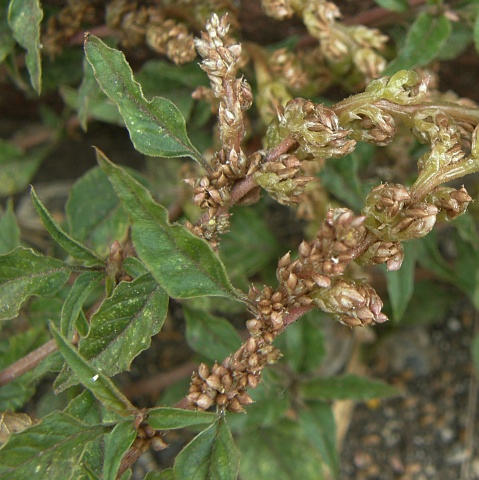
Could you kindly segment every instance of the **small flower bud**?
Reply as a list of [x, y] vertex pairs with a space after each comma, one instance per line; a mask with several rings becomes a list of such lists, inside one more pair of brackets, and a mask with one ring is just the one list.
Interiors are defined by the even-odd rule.
[[227, 390], [229, 390], [231, 387], [233, 383], [233, 379], [230, 373], [228, 373], [221, 377], [221, 383], [223, 387]]
[[248, 405], [254, 403], [253, 399], [244, 391], [244, 392], [239, 393], [236, 398], [237, 398], [241, 405]]
[[212, 388], [215, 390], [220, 390], [222, 384], [219, 377], [216, 375], [210, 375], [206, 380], [207, 385]]
[[250, 353], [252, 353], [256, 351], [257, 347], [257, 342], [254, 337], [249, 337], [245, 344], [245, 350]]
[[257, 376], [253, 374], [249, 374], [247, 378], [248, 382], [248, 385], [252, 388], [256, 388], [259, 382], [258, 378]]
[[207, 395], [203, 394], [197, 399], [196, 403], [198, 407], [204, 410], [206, 410], [213, 405], [214, 401], [214, 400]]
[[209, 369], [207, 365], [203, 363], [201, 363], [198, 370], [198, 375], [202, 380], [206, 380], [210, 374], [209, 371]]
[[262, 326], [263, 326], [261, 321], [257, 319], [251, 319], [246, 322], [246, 326], [248, 330], [251, 334], [253, 336], [258, 336], [262, 330]]
[[150, 441], [151, 448], [156, 451], [160, 451], [165, 449], [169, 446], [168, 445], [162, 438], [158, 436], [154, 436]]
[[256, 353], [252, 353], [248, 359], [247, 362], [249, 367], [251, 368], [255, 368], [258, 364], [259, 359], [257, 354]]
[[237, 413], [242, 413], [245, 411], [238, 399], [235, 396], [230, 402], [227, 408], [229, 409], [227, 410]]

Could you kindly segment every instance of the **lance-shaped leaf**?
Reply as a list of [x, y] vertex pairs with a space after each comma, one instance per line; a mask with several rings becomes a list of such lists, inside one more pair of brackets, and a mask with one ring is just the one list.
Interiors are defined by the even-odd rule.
[[83, 358], [73, 346], [63, 337], [52, 323], [50, 323], [50, 329], [61, 353], [72, 370], [78, 376], [78, 381], [91, 391], [96, 398], [102, 403], [104, 407], [122, 416], [128, 416], [134, 414], [137, 410], [121, 392], [116, 388], [111, 380], [98, 369], [95, 368]]
[[6, 209], [0, 218], [0, 254], [4, 254], [10, 252], [20, 245], [20, 231], [13, 208], [13, 203], [11, 199], [7, 203]]
[[423, 66], [429, 64], [440, 52], [442, 47], [449, 37], [452, 30], [451, 24], [445, 15], [433, 16], [422, 11], [417, 17], [409, 29], [404, 46], [400, 50], [398, 56], [388, 65], [383, 73], [385, 75], [391, 75], [401, 70], [409, 70], [419, 66]]
[[105, 276], [102, 272], [84, 272], [76, 279], [74, 284], [70, 290], [63, 306], [61, 314], [60, 326], [61, 334], [70, 339], [72, 336], [76, 322], [85, 301], [89, 295]]
[[81, 260], [88, 266], [95, 265], [103, 265], [104, 261], [85, 246], [68, 235], [53, 218], [38, 197], [33, 187], [32, 186], [31, 191], [32, 200], [36, 210], [42, 221], [45, 227], [54, 240], [72, 257], [76, 259]]
[[12, 0], [9, 5], [8, 18], [10, 28], [12, 29], [15, 40], [27, 51], [25, 59], [26, 65], [29, 72], [31, 83], [34, 89], [40, 94], [41, 88], [41, 66], [40, 43], [40, 24], [43, 17], [43, 12], [39, 0]]
[[29, 182], [36, 172], [43, 158], [48, 152], [48, 147], [40, 147], [27, 153], [23, 152], [13, 144], [4, 140], [0, 139], [0, 196], [6, 196], [14, 194], [22, 190], [27, 187]]
[[[151, 342], [151, 337], [160, 331], [166, 317], [168, 305], [168, 296], [149, 273], [129, 282], [121, 282], [115, 289], [111, 297], [106, 299], [92, 317], [90, 323], [90, 330], [87, 336], [81, 339], [79, 346], [79, 353], [88, 362], [106, 375], [111, 376], [129, 369], [132, 361], [139, 353], [148, 348]], [[57, 379], [55, 387], [60, 391], [82, 380], [68, 368], [63, 370]]]
[[144, 480], [179, 480], [175, 475], [173, 469], [169, 468], [160, 472], [148, 472]]
[[149, 270], [170, 296], [178, 298], [189, 298], [201, 296], [223, 296], [239, 300], [243, 299], [241, 293], [235, 290], [228, 279], [224, 266], [207, 242], [197, 237], [181, 225], [169, 223], [167, 210], [153, 200], [148, 190], [131, 177], [126, 171], [110, 162], [101, 152], [97, 150], [97, 157], [100, 165], [110, 180], [132, 221], [132, 237], [136, 252]]
[[473, 35], [474, 45], [477, 53], [478, 51], [479, 53], [479, 15], [477, 15], [475, 20], [474, 22], [473, 31]]
[[100, 255], [108, 256], [111, 244], [116, 240], [122, 241], [126, 238], [129, 226], [129, 219], [122, 207], [120, 202], [106, 176], [100, 168], [95, 167], [82, 176], [72, 187], [66, 206], [66, 214], [69, 232], [75, 239], [88, 246]]
[[304, 383], [299, 387], [302, 395], [305, 399], [316, 400], [350, 399], [359, 401], [363, 401], [372, 399], [389, 397], [401, 394], [396, 388], [379, 380], [374, 380], [349, 374], [341, 376], [317, 378]]
[[217, 420], [218, 416], [214, 413], [188, 410], [170, 407], [156, 407], [158, 408], [153, 408], [148, 411], [147, 423], [156, 430], [166, 430], [184, 428], [199, 425], [207, 425]]
[[102, 425], [96, 425], [84, 424], [78, 420], [66, 414], [57, 411], [46, 417], [38, 424], [18, 434], [11, 436], [8, 442], [0, 451], [0, 478], [12, 480], [22, 480], [30, 478], [57, 479], [70, 479], [70, 472], [81, 462], [83, 453], [88, 443], [107, 432], [110, 428]]
[[405, 257], [400, 269], [396, 271], [385, 272], [388, 292], [393, 312], [393, 317], [395, 321], [400, 321], [404, 314], [414, 291], [414, 276], [416, 260], [418, 249], [418, 241], [414, 240], [404, 244]]
[[186, 339], [191, 348], [213, 361], [220, 361], [235, 351], [240, 347], [242, 342], [237, 331], [230, 322], [223, 318], [214, 316], [204, 311], [196, 311], [185, 308], [184, 313], [187, 327], [186, 332]]
[[133, 73], [122, 52], [109, 47], [98, 38], [92, 35], [88, 35], [85, 40], [85, 51], [86, 57], [92, 66], [96, 78], [101, 88], [112, 101], [116, 103], [129, 131], [131, 139], [136, 149], [141, 153], [152, 156], [167, 157], [189, 156], [207, 168], [207, 164], [195, 147], [191, 143], [186, 132], [185, 121], [179, 110], [171, 101], [161, 97], [156, 97], [149, 101], [144, 97], [140, 84], [134, 80]]
[[59, 260], [38, 254], [30, 249], [19, 247], [12, 252], [4, 255], [0, 255], [0, 321], [16, 317], [23, 302], [32, 295], [47, 296], [52, 295], [64, 285], [70, 276], [71, 268]]
[[334, 479], [339, 478], [339, 457], [336, 445], [336, 428], [334, 416], [331, 406], [327, 403], [323, 402], [308, 402], [305, 407], [298, 411], [298, 418], [299, 424], [308, 440], [320, 453], [325, 463], [328, 467]]
[[224, 417], [220, 417], [215, 423], [195, 437], [180, 453], [176, 459], [174, 467], [175, 478], [179, 480], [236, 480], [238, 474], [239, 462], [239, 454], [234, 442], [230, 431], [225, 421]]
[[322, 469], [322, 460], [320, 454], [308, 441], [307, 437], [297, 423], [286, 418], [271, 427], [254, 429], [238, 437], [238, 445], [241, 455], [240, 476], [245, 479], [254, 480], [274, 479], [279, 480], [304, 479], [324, 480]]
[[116, 425], [112, 432], [105, 437], [106, 442], [103, 475], [103, 480], [116, 480], [121, 461], [123, 456], [130, 447], [135, 439], [137, 434], [132, 421], [126, 421]]

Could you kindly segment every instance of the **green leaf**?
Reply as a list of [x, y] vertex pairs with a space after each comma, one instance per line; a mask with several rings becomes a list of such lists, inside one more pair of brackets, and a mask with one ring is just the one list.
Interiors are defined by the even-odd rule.
[[144, 480], [176, 480], [176, 478], [174, 474], [174, 470], [171, 468], [158, 472], [154, 472], [152, 471], [147, 473]]
[[88, 35], [85, 40], [85, 50], [86, 56], [93, 68], [95, 76], [102, 89], [112, 101], [116, 103], [128, 129], [135, 148], [141, 153], [152, 156], [167, 157], [188, 156], [197, 161], [206, 168], [209, 168], [201, 155], [191, 143], [186, 132], [185, 121], [177, 107], [169, 100], [157, 96], [150, 101], [144, 97], [140, 84], [134, 80], [133, 73], [122, 52], [109, 47], [98, 38], [92, 35]]
[[461, 240], [468, 243], [477, 250], [479, 247], [479, 237], [477, 229], [475, 220], [470, 212], [466, 212], [460, 216], [454, 221], [454, 225], [458, 233]]
[[102, 406], [96, 399], [92, 392], [88, 390], [83, 390], [80, 394], [73, 398], [63, 412], [85, 423], [91, 424], [93, 425], [103, 423], [102, 412]]
[[75, 324], [80, 313], [84, 303], [90, 294], [105, 276], [102, 272], [85, 272], [78, 276], [70, 290], [63, 306], [61, 314], [60, 331], [65, 338], [71, 339], [73, 335]]
[[[66, 105], [73, 110], [77, 111], [82, 129], [87, 130], [88, 120], [97, 120], [119, 126], [124, 127], [125, 123], [116, 106], [103, 92], [99, 87], [93, 76], [94, 87], [87, 93], [82, 90], [82, 86], [77, 90], [67, 85], [63, 85], [59, 88], [59, 92]], [[89, 68], [91, 69], [90, 63]]]
[[409, 8], [408, 0], [375, 0], [376, 3], [380, 6], [388, 10], [396, 12], [401, 13], [407, 12]]
[[20, 245], [20, 231], [13, 208], [13, 203], [11, 199], [7, 203], [6, 209], [0, 219], [0, 254], [4, 254], [10, 252]]
[[156, 407], [148, 410], [147, 424], [157, 430], [167, 430], [183, 428], [200, 425], [207, 425], [216, 421], [218, 417], [216, 414], [208, 412], [186, 410], [172, 407]]
[[474, 22], [473, 31], [473, 36], [474, 44], [476, 52], [479, 52], [479, 16], [478, 14]]
[[427, 65], [433, 61], [437, 56], [450, 35], [452, 30], [450, 23], [445, 15], [433, 16], [425, 12], [421, 12], [411, 26], [408, 32], [406, 40], [397, 57], [388, 65], [383, 73], [385, 75], [391, 75], [401, 70], [410, 70], [418, 67]]
[[121, 461], [123, 456], [134, 442], [137, 433], [131, 420], [117, 424], [111, 433], [105, 436], [105, 455], [103, 475], [103, 480], [116, 480]]
[[116, 388], [111, 380], [99, 370], [91, 366], [63, 336], [58, 331], [54, 325], [50, 322], [50, 329], [61, 353], [70, 367], [75, 373], [82, 384], [91, 391], [96, 398], [108, 409], [120, 415], [127, 416], [134, 414], [137, 410], [120, 391]]
[[452, 289], [445, 285], [432, 280], [420, 280], [414, 283], [414, 291], [406, 310], [400, 322], [400, 326], [415, 326], [435, 322], [443, 318], [445, 312], [449, 310], [453, 303], [458, 301], [459, 293], [457, 289]]
[[108, 179], [101, 169], [97, 167], [88, 172], [73, 185], [66, 206], [66, 214], [69, 232], [75, 239], [88, 246], [101, 256], [108, 256], [111, 244], [116, 240], [122, 242], [127, 236], [130, 222], [127, 215], [121, 206], [120, 202]]
[[233, 209], [231, 219], [231, 227], [229, 232], [222, 237], [220, 253], [230, 278], [238, 285], [249, 288], [248, 279], [269, 265], [277, 262], [277, 258], [281, 256], [282, 249], [275, 236], [269, 228], [265, 219], [265, 212], [258, 206], [246, 208], [238, 207]]
[[26, 188], [40, 165], [44, 156], [47, 152], [47, 149], [43, 148], [28, 153], [24, 153], [11, 143], [4, 140], [0, 139], [0, 197], [8, 196], [19, 192]]
[[25, 59], [30, 78], [31, 83], [36, 92], [40, 94], [41, 88], [41, 83], [40, 26], [43, 16], [43, 12], [39, 0], [11, 0], [8, 13], [8, 19], [11, 30], [12, 29], [15, 40], [27, 51]]
[[200, 85], [208, 86], [208, 80], [204, 73], [195, 62], [182, 65], [176, 65], [164, 60], [158, 60], [156, 59], [145, 62], [136, 76], [137, 81], [141, 84], [142, 90], [147, 97], [160, 96], [165, 97], [173, 102], [181, 112], [184, 118], [189, 118], [195, 102], [190, 93]]
[[37, 254], [33, 250], [20, 247], [9, 253], [0, 256], [0, 320], [6, 320], [16, 317], [23, 302], [32, 295], [47, 296], [52, 295], [64, 285], [70, 276], [71, 268], [59, 260]]
[[437, 234], [435, 230], [433, 230], [425, 237], [420, 240], [418, 247], [417, 262], [424, 268], [432, 272], [440, 278], [452, 284], [456, 284], [456, 273], [452, 267], [446, 262], [439, 251]]
[[360, 172], [366, 169], [374, 155], [376, 148], [372, 145], [365, 143], [359, 143], [355, 151], [341, 158], [333, 159], [328, 159], [318, 175], [321, 179], [321, 183], [334, 197], [343, 202], [354, 211], [359, 212], [363, 206], [366, 197], [373, 185], [374, 179], [364, 183], [360, 178]]
[[[12, 333], [4, 339], [0, 340], [0, 369], [5, 368], [30, 353], [48, 340], [48, 335], [43, 326], [38, 327], [34, 327], [22, 332]], [[15, 411], [21, 408], [35, 393], [35, 387], [37, 382], [45, 371], [42, 371], [43, 362], [34, 369], [22, 375], [0, 388], [0, 411], [12, 410]], [[45, 362], [50, 360], [52, 356], [50, 356]]]
[[138, 258], [134, 257], [127, 257], [124, 261], [122, 265], [123, 269], [130, 275], [134, 278], [136, 278], [145, 274], [148, 273], [148, 270], [142, 262]]
[[88, 114], [91, 104], [93, 93], [98, 90], [98, 85], [95, 79], [94, 73], [92, 68], [86, 57], [83, 58], [83, 76], [81, 84], [78, 90], [78, 117], [82, 128], [86, 133], [87, 129]]
[[447, 41], [443, 45], [438, 55], [437, 60], [444, 61], [453, 60], [463, 53], [473, 41], [473, 33], [471, 30], [471, 26], [464, 22], [452, 22], [452, 31]]
[[[0, 16], [0, 63], [3, 63], [7, 56], [14, 50], [15, 44], [15, 40], [12, 34], [12, 32], [8, 25], [7, 18], [4, 14], [3, 16]], [[5, 8], [2, 4], [0, 8]]]
[[322, 472], [322, 460], [320, 454], [308, 441], [304, 432], [297, 423], [290, 420], [284, 419], [273, 427], [267, 428], [259, 428], [238, 437], [238, 447], [241, 454], [240, 477], [249, 480], [263, 480], [267, 479], [282, 480], [288, 480], [309, 479], [320, 480], [324, 478]]
[[188, 298], [202, 296], [223, 296], [243, 301], [243, 295], [234, 289], [229, 280], [223, 265], [207, 242], [197, 237], [181, 225], [169, 223], [167, 210], [153, 200], [148, 190], [131, 177], [126, 171], [110, 162], [101, 152], [97, 150], [98, 162], [110, 180], [132, 221], [132, 239], [138, 256], [169, 295], [178, 298]]
[[397, 389], [381, 381], [348, 374], [342, 376], [318, 378], [306, 382], [300, 385], [299, 389], [303, 397], [308, 400], [322, 400], [345, 399], [350, 399], [358, 401], [364, 401], [377, 398], [382, 398], [394, 396], [400, 394]]
[[206, 312], [184, 308], [184, 315], [186, 322], [186, 339], [190, 347], [198, 353], [205, 356], [212, 361], [221, 361], [240, 347], [242, 342], [235, 328], [224, 318], [214, 316]]
[[45, 418], [38, 424], [10, 437], [9, 441], [0, 451], [0, 478], [7, 478], [11, 480], [21, 480], [38, 478], [51, 479], [69, 479], [72, 469], [80, 463], [86, 446], [90, 442], [106, 432], [109, 428], [102, 425], [93, 425], [85, 424], [70, 416], [60, 412], [55, 412]]
[[[121, 282], [115, 289], [112, 296], [104, 300], [100, 307], [90, 319], [90, 330], [87, 336], [81, 339], [79, 345], [79, 353], [92, 367], [97, 369], [107, 376], [112, 376], [118, 373], [129, 369], [132, 361], [139, 353], [148, 348], [151, 342], [151, 337], [160, 331], [166, 317], [168, 305], [168, 297], [149, 273], [130, 282]], [[57, 390], [62, 390], [82, 380], [67, 368], [58, 377], [55, 385]]]
[[389, 297], [391, 304], [393, 313], [393, 317], [396, 322], [401, 320], [411, 298], [414, 290], [414, 277], [417, 253], [418, 249], [418, 242], [413, 240], [404, 244], [404, 260], [399, 270], [386, 272], [387, 286]]
[[285, 361], [298, 373], [307, 373], [313, 371], [318, 368], [325, 354], [325, 350], [323, 330], [323, 323], [326, 317], [322, 312], [315, 310], [303, 316], [300, 322], [296, 322], [292, 325], [275, 341], [275, 345], [283, 352]]
[[263, 380], [264, 380], [257, 388], [247, 391], [255, 403], [248, 406], [247, 415], [228, 414], [228, 422], [231, 429], [234, 433], [244, 433], [248, 430], [256, 431], [259, 428], [276, 425], [287, 413], [291, 406], [291, 399], [288, 390], [284, 389], [283, 377], [279, 382], [270, 371], [265, 370]]
[[104, 261], [83, 245], [68, 235], [53, 218], [38, 197], [33, 187], [31, 189], [31, 195], [33, 203], [45, 227], [55, 242], [56, 242], [73, 258], [84, 261], [86, 266], [99, 265], [104, 265]]
[[174, 466], [174, 472], [176, 480], [236, 480], [238, 474], [239, 454], [234, 442], [230, 431], [225, 421], [224, 417], [220, 417], [215, 423], [195, 437], [177, 456]]
[[333, 478], [339, 478], [339, 455], [336, 446], [336, 428], [334, 416], [331, 406], [329, 404], [321, 402], [308, 402], [304, 408], [298, 410], [298, 416], [299, 424], [310, 443], [319, 451]]

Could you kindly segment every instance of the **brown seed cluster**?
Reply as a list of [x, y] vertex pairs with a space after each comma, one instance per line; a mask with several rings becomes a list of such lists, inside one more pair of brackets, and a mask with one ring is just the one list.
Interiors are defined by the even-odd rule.
[[431, 152], [428, 152], [418, 163], [419, 173], [424, 168], [425, 160], [432, 156], [443, 163], [446, 160], [447, 164], [459, 162], [466, 154], [462, 149], [462, 138], [461, 131], [456, 123], [454, 119], [439, 110], [430, 111], [426, 110], [416, 113], [414, 120], [414, 127], [411, 131], [423, 142], [431, 145]]
[[254, 178], [257, 184], [267, 191], [269, 195], [283, 205], [290, 205], [301, 201], [305, 186], [315, 178], [302, 174], [301, 165], [302, 162], [294, 155], [285, 154], [279, 157], [276, 161], [266, 162], [262, 164], [256, 173], [254, 173]]
[[365, 281], [358, 282], [350, 280], [341, 279], [337, 279], [326, 292], [318, 291], [312, 295], [315, 305], [325, 312], [331, 313], [337, 318], [339, 322], [350, 327], [365, 326], [377, 323], [383, 323], [388, 320], [387, 316], [381, 312], [383, 304], [380, 298], [372, 287]]
[[397, 271], [401, 267], [404, 257], [404, 251], [401, 242], [391, 242], [379, 240], [372, 244], [358, 260], [358, 264], [362, 265], [381, 264], [385, 263], [388, 271]]
[[288, 0], [262, 0], [261, 2], [263, 11], [269, 16], [277, 20], [284, 20], [289, 18], [293, 16], [294, 12]]
[[294, 52], [288, 51], [285, 47], [274, 51], [269, 59], [269, 66], [273, 75], [285, 82], [289, 89], [293, 90], [299, 90], [307, 85], [309, 81], [309, 76], [304, 70], [303, 65], [301, 64], [299, 55], [301, 52]]
[[53, 57], [59, 55], [62, 51], [63, 47], [68, 44], [69, 40], [82, 30], [82, 27], [101, 23], [104, 14], [101, 7], [103, 3], [96, 0], [82, 0], [74, 1], [70, 0], [55, 16], [51, 16], [48, 20], [45, 31], [42, 36], [42, 41], [43, 51], [47, 54]]
[[418, 201], [414, 200], [408, 189], [402, 185], [385, 183], [376, 187], [371, 191], [366, 200], [366, 205], [363, 212], [367, 218], [366, 225], [378, 238], [387, 243], [393, 243], [422, 237], [431, 231], [436, 221], [436, 217], [440, 209], [435, 205], [426, 201]]
[[193, 374], [189, 392], [187, 399], [190, 405], [198, 409], [206, 410], [215, 404], [221, 411], [244, 412], [244, 406], [254, 403], [247, 392], [247, 388], [255, 388], [260, 382], [262, 369], [267, 365], [271, 365], [277, 362], [281, 355], [277, 349], [269, 344], [266, 344], [263, 340], [250, 337], [237, 352], [225, 359], [221, 365], [215, 363], [210, 370], [206, 364], [200, 364], [198, 371]]
[[385, 146], [390, 144], [396, 135], [396, 126], [394, 118], [390, 115], [381, 111], [374, 107], [367, 107], [363, 109], [359, 109], [353, 114], [359, 119], [354, 121], [350, 124], [353, 130], [352, 138], [374, 144], [378, 146]]
[[438, 219], [441, 220], [450, 221], [465, 213], [469, 204], [472, 200], [464, 186], [459, 189], [456, 189], [448, 187], [437, 187], [431, 194], [426, 197], [426, 199], [435, 205], [439, 210]]
[[278, 108], [278, 122], [272, 124], [267, 136], [283, 139], [290, 136], [299, 143], [299, 147], [294, 154], [301, 160], [310, 160], [320, 158], [339, 158], [353, 151], [357, 142], [349, 138], [350, 130], [342, 128], [334, 111], [322, 105], [300, 98], [295, 98], [287, 103], [285, 107]]

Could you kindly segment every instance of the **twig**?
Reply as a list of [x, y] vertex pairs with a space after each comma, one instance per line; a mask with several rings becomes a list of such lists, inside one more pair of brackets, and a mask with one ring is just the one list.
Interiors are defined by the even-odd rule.
[[270, 150], [269, 151], [266, 156], [266, 161], [269, 162], [277, 160], [279, 157], [289, 151], [293, 146], [297, 145], [297, 141], [291, 136], [287, 136], [284, 140], [275, 147]]
[[131, 384], [124, 389], [124, 393], [127, 397], [132, 399], [137, 398], [143, 395], [147, 395], [156, 396], [163, 390], [174, 383], [190, 375], [197, 367], [197, 362], [189, 361], [167, 372], [161, 372], [144, 380]]
[[57, 345], [54, 339], [52, 339], [1, 371], [0, 372], [0, 387], [13, 381], [25, 373], [33, 369], [43, 360], [58, 349]]

